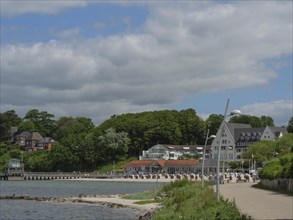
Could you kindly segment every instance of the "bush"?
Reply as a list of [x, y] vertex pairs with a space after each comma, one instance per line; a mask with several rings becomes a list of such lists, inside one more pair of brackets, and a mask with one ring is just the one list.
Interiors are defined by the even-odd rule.
[[197, 182], [186, 180], [180, 181], [178, 180], [163, 187], [163, 188], [159, 194], [163, 198], [163, 208], [158, 211], [154, 216], [153, 219], [157, 220], [166, 219], [166, 220], [173, 219], [207, 219], [211, 220], [216, 219], [250, 219], [246, 215], [242, 215], [239, 211], [234, 203], [227, 200], [223, 200], [222, 197], [219, 205], [216, 201], [216, 195], [212, 187], [206, 184], [202, 190], [201, 186], [201, 182]]
[[273, 180], [271, 179], [286, 178], [293, 178], [293, 153], [289, 153], [279, 157], [267, 162], [262, 169], [259, 174], [259, 177], [263, 179], [268, 179]]

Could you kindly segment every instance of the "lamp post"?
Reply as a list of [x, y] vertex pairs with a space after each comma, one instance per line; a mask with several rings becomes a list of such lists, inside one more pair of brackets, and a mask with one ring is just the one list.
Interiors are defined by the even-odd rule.
[[220, 131], [220, 136], [218, 150], [217, 164], [216, 175], [216, 187], [217, 203], [219, 203], [220, 198], [219, 194], [220, 176], [219, 167], [220, 169], [220, 156], [222, 141], [223, 134], [227, 116], [231, 116], [241, 114], [241, 111], [237, 110], [233, 110], [229, 115], [227, 115], [228, 105], [229, 107], [229, 102], [230, 100], [228, 98], [226, 106], [223, 120], [222, 125], [222, 127]]
[[209, 128], [208, 128], [206, 136], [205, 143], [203, 150], [202, 166], [201, 174], [202, 182], [202, 189], [204, 186], [204, 171], [205, 155], [207, 143], [208, 140], [217, 137], [214, 135], [210, 135], [212, 136], [208, 137], [209, 135]]

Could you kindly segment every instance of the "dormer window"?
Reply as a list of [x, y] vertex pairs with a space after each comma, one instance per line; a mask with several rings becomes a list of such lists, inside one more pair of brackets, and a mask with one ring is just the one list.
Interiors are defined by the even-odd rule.
[[246, 136], [245, 139], [247, 141], [251, 140], [250, 139], [250, 136]]

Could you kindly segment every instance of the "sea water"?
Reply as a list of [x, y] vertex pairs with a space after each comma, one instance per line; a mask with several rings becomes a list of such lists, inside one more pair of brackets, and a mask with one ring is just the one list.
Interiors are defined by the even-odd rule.
[[[2, 199], [0, 202], [0, 220], [39, 220], [53, 219], [59, 220], [76, 219], [93, 220], [97, 219], [114, 220], [138, 219], [140, 214], [138, 210], [127, 208], [112, 208], [105, 206], [96, 204], [76, 203], [66, 203], [26, 200], [10, 200]], [[159, 187], [158, 183], [128, 182], [95, 181], [73, 180], [53, 180], [39, 181], [0, 181], [0, 194], [3, 196], [9, 196], [14, 195], [18, 196], [23, 195], [27, 195], [31, 197], [36, 196], [42, 196], [59, 198], [63, 197], [78, 196], [82, 194], [93, 196], [96, 195], [119, 194], [125, 194], [145, 191]]]

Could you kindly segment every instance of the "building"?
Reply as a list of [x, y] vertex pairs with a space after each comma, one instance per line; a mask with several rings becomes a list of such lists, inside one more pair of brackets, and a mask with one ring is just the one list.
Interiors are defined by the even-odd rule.
[[24, 171], [24, 166], [22, 162], [18, 159], [13, 159], [9, 160], [9, 161], [5, 167], [5, 174], [15, 176], [13, 175], [19, 176], [17, 175], [22, 175]]
[[37, 146], [38, 148], [38, 142], [42, 141], [44, 138], [37, 132], [32, 132], [25, 140], [25, 145], [24, 150], [27, 151], [34, 151], [38, 149]]
[[199, 160], [134, 160], [123, 166], [124, 167], [124, 171], [128, 174], [142, 174], [163, 173], [174, 174], [177, 173], [199, 173], [201, 169], [201, 166]]
[[[143, 160], [161, 160], [159, 159], [166, 160], [177, 160], [183, 156], [186, 155], [195, 155], [200, 154], [202, 157], [203, 153], [203, 146], [197, 145], [174, 145], [162, 144], [158, 144], [153, 146], [146, 151], [143, 151], [142, 156], [138, 159]], [[210, 149], [210, 146], [206, 148]], [[205, 154], [208, 155], [210, 154]]]
[[[286, 128], [280, 127], [272, 127], [268, 126], [260, 128], [253, 128], [248, 124], [229, 123], [225, 122], [221, 124], [216, 136], [211, 145], [211, 157], [216, 160], [218, 156], [219, 140], [222, 134], [222, 140], [220, 156], [220, 160], [229, 162], [234, 161], [242, 161], [241, 154], [244, 152], [246, 152], [249, 146], [254, 143], [261, 140], [274, 140], [288, 134]], [[221, 130], [223, 133], [221, 134]]]
[[25, 141], [31, 134], [31, 133], [27, 131], [24, 131], [18, 134], [15, 134], [12, 138], [12, 143], [14, 143], [22, 148], [25, 146]]
[[40, 150], [51, 150], [52, 147], [55, 142], [56, 141], [52, 138], [50, 137], [47, 137], [43, 138], [44, 139], [38, 141], [35, 147], [35, 149]]
[[22, 132], [14, 135], [12, 139], [12, 142], [20, 147], [22, 151], [26, 151], [28, 152], [42, 150], [51, 150], [53, 144], [57, 142], [52, 138], [50, 137], [43, 137], [37, 132], [32, 132], [24, 131]]

